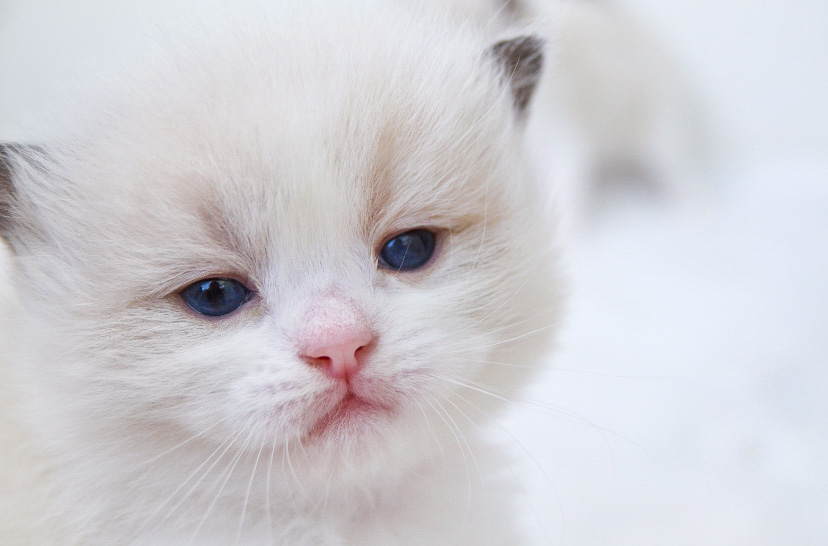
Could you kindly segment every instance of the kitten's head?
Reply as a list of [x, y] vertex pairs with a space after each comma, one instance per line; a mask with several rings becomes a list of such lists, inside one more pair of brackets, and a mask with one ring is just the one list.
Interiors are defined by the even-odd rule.
[[462, 31], [409, 22], [321, 20], [313, 26], [263, 23], [172, 54], [170, 62], [123, 76], [111, 98], [100, 100], [77, 134], [40, 147], [3, 147], [1, 225], [15, 255], [22, 308], [19, 322], [24, 356], [39, 389], [38, 409], [47, 413], [56, 436], [130, 435], [130, 430], [199, 437], [213, 446], [225, 441], [240, 448], [300, 441], [306, 450], [376, 449], [393, 444], [416, 422], [450, 404], [482, 403], [480, 391], [491, 390], [497, 399], [523, 381], [555, 317], [557, 285], [552, 273], [551, 234], [522, 155], [520, 130], [540, 69], [541, 41], [527, 36], [487, 43]]

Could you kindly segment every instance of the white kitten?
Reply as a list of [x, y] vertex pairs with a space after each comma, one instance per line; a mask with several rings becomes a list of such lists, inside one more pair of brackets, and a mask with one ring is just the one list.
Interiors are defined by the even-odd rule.
[[[558, 292], [549, 227], [524, 157], [522, 135], [528, 104], [540, 73], [542, 42], [532, 36], [489, 38], [441, 19], [394, 8], [303, 10], [228, 19], [112, 81], [110, 94], [71, 108], [78, 129], [35, 147], [4, 146], [0, 199], [3, 234], [12, 247], [19, 305], [13, 316], [14, 349], [9, 363], [20, 400], [3, 402], [19, 424], [4, 431], [0, 444], [18, 482], [1, 493], [15, 515], [1, 524], [0, 543], [77, 544], [507, 544], [521, 541], [509, 504], [514, 496], [496, 450], [485, 446], [473, 421], [480, 422], [524, 383], [556, 320]], [[29, 450], [12, 460], [11, 447]]]

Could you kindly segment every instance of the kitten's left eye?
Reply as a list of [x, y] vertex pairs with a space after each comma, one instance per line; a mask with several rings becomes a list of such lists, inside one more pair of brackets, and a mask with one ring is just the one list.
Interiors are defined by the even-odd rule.
[[249, 299], [252, 293], [240, 282], [233, 279], [219, 278], [200, 280], [186, 288], [181, 293], [182, 298], [188, 306], [198, 313], [207, 316], [223, 316], [235, 311]]
[[398, 235], [390, 239], [382, 246], [379, 256], [381, 265], [388, 269], [407, 271], [421, 268], [430, 260], [434, 252], [436, 244], [436, 237], [434, 233], [425, 229], [415, 229]]

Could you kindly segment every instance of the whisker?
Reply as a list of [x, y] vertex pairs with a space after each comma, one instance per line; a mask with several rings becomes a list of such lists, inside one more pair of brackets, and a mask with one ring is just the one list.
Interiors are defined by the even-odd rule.
[[458, 357], [457, 360], [467, 362], [472, 362], [477, 363], [494, 365], [507, 367], [527, 369], [537, 369], [537, 366], [533, 366], [516, 364], [492, 361], [481, 359], [462, 358]]
[[235, 541], [234, 540], [234, 545], [238, 544], [241, 538], [247, 507], [255, 475], [258, 465], [266, 441], [266, 437], [263, 433], [261, 444], [256, 457], [243, 502], [242, 511]]
[[139, 528], [138, 535], [140, 535], [158, 514], [201, 470], [224, 446], [223, 450], [202, 476], [190, 489], [167, 513], [162, 520], [162, 522], [167, 520], [196, 489], [206, 476], [229, 449], [234, 441], [242, 434], [239, 432], [235, 435], [230, 437], [219, 445], [162, 503], [158, 505], [154, 512], [147, 518], [143, 526]]
[[[490, 329], [484, 332], [479, 332], [469, 337], [458, 339], [458, 335], [472, 326], [466, 327], [450, 333], [437, 340], [439, 341], [448, 340], [452, 340], [445, 344], [446, 349], [468, 344], [477, 340], [490, 337], [495, 334], [504, 330], [511, 329], [531, 321], [527, 317], [522, 319], [505, 324], [496, 328]], [[467, 350], [476, 350], [481, 347], [475, 347]], [[475, 324], [478, 324], [483, 321], [479, 321]]]
[[427, 415], [424, 409], [418, 400], [412, 399], [419, 409], [423, 416], [427, 427], [439, 450], [443, 461], [445, 464], [446, 458], [445, 453], [441, 443], [432, 427]]
[[606, 433], [611, 434], [637, 447], [641, 447], [631, 440], [617, 433], [599, 425], [571, 411], [539, 401], [523, 397], [508, 398], [502, 391], [483, 385], [477, 384], [471, 381], [465, 382], [436, 374], [428, 374], [437, 379], [443, 380], [482, 394], [510, 403], [522, 403], [526, 407], [546, 415], [563, 418], [573, 422], [589, 426]]
[[[440, 337], [437, 341], [456, 338], [458, 334], [470, 329], [482, 323], [498, 312], [514, 298], [525, 286], [528, 281], [535, 273], [530, 271], [526, 276], [521, 284], [513, 291], [511, 295], [485, 316], [471, 324]], [[465, 343], [478, 337], [484, 337], [491, 334], [514, 326], [525, 322], [529, 319], [522, 319], [522, 320], [508, 324], [497, 329], [488, 331], [471, 338], [462, 340], [460, 343]]]
[[303, 492], [307, 493], [304, 486], [301, 481], [293, 466], [289, 451], [288, 442], [286, 441], [284, 445], [284, 455], [287, 461], [288, 467], [289, 467], [294, 480], [299, 487], [303, 490]]
[[[284, 444], [282, 444], [282, 476], [286, 484], [289, 480], [287, 469], [288, 467], [286, 459], [289, 439], [286, 439]], [[297, 501], [294, 495], [291, 495], [291, 500], [294, 509], [297, 509]], [[294, 474], [294, 481], [296, 481], [296, 478]]]
[[[612, 378], [642, 380], [668, 381], [672, 379], [665, 376], [647, 376], [637, 375], [613, 374], [591, 370], [584, 370], [567, 368], [553, 367], [548, 370], [554, 372], [559, 372], [583, 374]], [[508, 367], [527, 369], [538, 369], [538, 366], [525, 365], [480, 359], [465, 358], [457, 357], [457, 360], [485, 364]]]
[[[320, 512], [324, 512], [326, 508], [330, 491], [330, 486], [332, 482], [332, 478], [336, 469], [334, 466], [329, 474], [323, 494], [320, 499], [316, 504], [314, 508], [318, 508]], [[323, 505], [319, 508], [320, 503]]]
[[[510, 296], [497, 305], [494, 309], [484, 316], [473, 323], [451, 332], [437, 339], [437, 341], [442, 341], [448, 339], [455, 339], [448, 346], [467, 343], [472, 340], [482, 337], [486, 337], [503, 330], [515, 327], [530, 321], [531, 319], [525, 318], [503, 325], [495, 329], [491, 329], [466, 339], [456, 340], [458, 334], [475, 327], [484, 322], [494, 315], [510, 302], [521, 292], [528, 282], [536, 272], [529, 268], [530, 272], [526, 274], [519, 286], [512, 292]], [[559, 323], [548, 326], [553, 327]], [[494, 306], [496, 302], [490, 304]]]
[[225, 487], [237, 465], [245, 453], [246, 449], [250, 442], [256, 429], [254, 426], [250, 432], [244, 443], [235, 456], [229, 464], [229, 469], [217, 492], [214, 497], [188, 542], [188, 545], [192, 544], [201, 529], [218, 501]]
[[[464, 513], [464, 518], [466, 518], [470, 509], [471, 501], [471, 474], [466, 455], [461, 442], [455, 430], [456, 425], [451, 418], [443, 406], [434, 397], [426, 398], [426, 402], [434, 409], [437, 414], [444, 422], [454, 437], [459, 448], [466, 471], [467, 483], [467, 492], [466, 509]], [[432, 401], [437, 405], [436, 407], [431, 403]]]
[[[462, 432], [462, 430], [455, 422], [455, 426], [469, 453], [478, 475], [478, 478], [482, 480], [482, 475], [476, 458], [471, 448]], [[469, 418], [467, 414], [454, 403], [449, 397], [444, 394], [439, 394], [443, 399], [454, 407], [459, 413], [461, 415], [472, 423], [476, 427], [478, 426]]]
[[[536, 468], [540, 471], [549, 487], [556, 499], [562, 523], [561, 538], [561, 544], [565, 536], [566, 528], [566, 521], [562, 503], [559, 495], [550, 477], [539, 462], [523, 444], [505, 427], [497, 419], [491, 420], [512, 439], [530, 459]], [[526, 490], [520, 485], [529, 503], [530, 508], [535, 515], [542, 533], [544, 536], [545, 543], [549, 543], [549, 538], [547, 534], [546, 529], [528, 497]], [[486, 412], [460, 394], [455, 392], [457, 397], [485, 416]]]
[[162, 452], [145, 461], [142, 461], [137, 468], [145, 467], [151, 465], [165, 456], [177, 450], [198, 438], [203, 436], [212, 429], [221, 423], [221, 421], [214, 421], [210, 426], [198, 433], [191, 436], [185, 440]]
[[609, 434], [639, 449], [643, 449], [641, 445], [631, 439], [598, 424], [572, 411], [537, 400], [526, 397], [518, 397], [510, 398], [504, 393], [492, 387], [466, 380], [466, 382], [432, 373], [428, 374], [437, 379], [441, 379], [476, 392], [510, 403], [522, 403], [529, 409], [554, 417], [563, 418], [576, 423], [589, 426], [603, 433]]
[[266, 488], [265, 493], [265, 503], [268, 538], [268, 544], [273, 544], [272, 529], [272, 523], [271, 498], [271, 478], [273, 461], [275, 454], [275, 448], [276, 446], [275, 441], [271, 443], [271, 451], [268, 463], [268, 467], [265, 485]]
[[[515, 482], [526, 500], [530, 510], [533, 514], [544, 537], [544, 543], [549, 543], [549, 539], [539, 514], [532, 503], [528, 493], [512, 464], [507, 459], [506, 463], [511, 473], [515, 479]], [[465, 412], [450, 400], [449, 396], [443, 395], [444, 398], [456, 408], [461, 415], [467, 419], [472, 426], [480, 432], [482, 428]], [[480, 413], [486, 417], [486, 413], [477, 406], [458, 393], [452, 393], [456, 396], [470, 405]], [[538, 468], [543, 472], [538, 462], [529, 453], [523, 445], [513, 437], [515, 441], [530, 457]], [[557, 496], [557, 492], [546, 474], [544, 474], [555, 495]], [[561, 515], [563, 515], [563, 510], [559, 499], [559, 507], [561, 511]], [[495, 421], [498, 426], [505, 429], [499, 422]]]
[[438, 374], [430, 373], [430, 376], [492, 397], [510, 403], [524, 403], [530, 408], [547, 414], [571, 417], [566, 411], [539, 401], [534, 400], [521, 397], [509, 397], [504, 393], [492, 387], [482, 385], [469, 381], [465, 381], [443, 376]]
[[511, 338], [490, 344], [468, 349], [462, 349], [454, 351], [448, 351], [447, 354], [466, 352], [488, 348], [512, 342], [543, 331], [560, 325], [560, 321], [547, 325], [525, 333]]

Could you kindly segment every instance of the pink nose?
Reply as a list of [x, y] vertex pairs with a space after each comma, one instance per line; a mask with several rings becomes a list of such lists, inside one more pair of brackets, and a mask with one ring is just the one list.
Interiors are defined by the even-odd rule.
[[310, 364], [324, 370], [330, 377], [337, 379], [350, 380], [362, 367], [364, 363], [364, 350], [374, 339], [373, 333], [366, 329], [351, 330], [334, 331], [322, 339], [317, 340], [317, 344], [307, 347], [304, 352], [303, 357]]
[[373, 343], [375, 336], [368, 326], [367, 322], [355, 303], [347, 299], [334, 296], [326, 296], [314, 301], [305, 318], [305, 323], [299, 336], [300, 355], [307, 363], [324, 371], [334, 379], [349, 381], [364, 365], [366, 349]]

